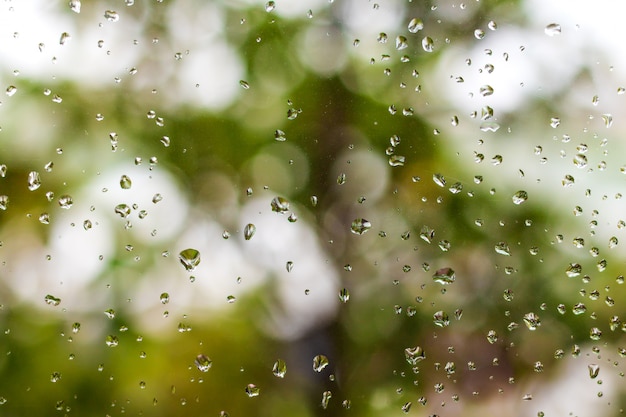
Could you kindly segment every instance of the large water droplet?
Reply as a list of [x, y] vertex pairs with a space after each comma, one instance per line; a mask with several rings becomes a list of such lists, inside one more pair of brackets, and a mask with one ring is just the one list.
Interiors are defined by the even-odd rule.
[[160, 295], [160, 301], [162, 304], [166, 304], [169, 303], [170, 299], [170, 295], [166, 292], [165, 292]]
[[320, 372], [329, 365], [329, 363], [328, 358], [324, 355], [316, 355], [313, 359], [313, 367], [314, 371], [319, 372]]
[[189, 248], [184, 250], [179, 253], [179, 259], [180, 261], [187, 271], [193, 271], [197, 267], [201, 260], [200, 256], [200, 252], [195, 249]]
[[203, 354], [200, 354], [195, 358], [194, 363], [198, 370], [202, 372], [208, 372], [212, 365], [212, 360], [207, 356]]
[[287, 366], [285, 361], [281, 359], [279, 359], [274, 363], [272, 371], [275, 377], [282, 378], [286, 375], [287, 370]]
[[365, 233], [372, 227], [371, 223], [367, 220], [362, 218], [358, 218], [353, 221], [351, 225], [351, 229], [352, 233], [356, 234], [361, 235]]
[[433, 174], [433, 181], [438, 185], [441, 187], [445, 187], [446, 183], [446, 181], [443, 175], [438, 173], [434, 173], [436, 174]]
[[450, 284], [455, 282], [455, 271], [451, 268], [446, 267], [438, 269], [433, 276], [433, 280], [438, 283], [443, 285]]
[[69, 195], [63, 195], [59, 197], [58, 203], [62, 209], [67, 209], [71, 208], [73, 204], [73, 200], [71, 196]]
[[447, 313], [443, 311], [437, 311], [433, 316], [433, 320], [434, 324], [440, 327], [447, 327], [450, 323], [449, 317]]
[[588, 366], [589, 374], [590, 378], [594, 379], [598, 376], [600, 369], [599, 365], [595, 364], [589, 364]]
[[243, 232], [245, 240], [250, 240], [254, 235], [256, 231], [256, 227], [254, 224], [250, 223], [244, 227], [244, 231]]
[[11, 85], [7, 87], [5, 93], [6, 91], [6, 95], [10, 97], [14, 95], [17, 91], [17, 89], [15, 86]]
[[536, 330], [536, 328], [540, 326], [541, 322], [538, 315], [533, 312], [528, 312], [530, 313], [525, 314], [523, 318], [523, 320], [528, 329], [532, 331]]
[[248, 384], [245, 389], [246, 394], [247, 394], [250, 398], [259, 396], [260, 394], [260, 389], [254, 384]]
[[40, 175], [39, 173], [35, 171], [31, 171], [28, 175], [28, 189], [31, 191], [37, 190], [41, 185], [41, 180]]
[[275, 9], [276, 5], [274, 1], [268, 1], [265, 5], [265, 11], [269, 13], [270, 12], [271, 12]]

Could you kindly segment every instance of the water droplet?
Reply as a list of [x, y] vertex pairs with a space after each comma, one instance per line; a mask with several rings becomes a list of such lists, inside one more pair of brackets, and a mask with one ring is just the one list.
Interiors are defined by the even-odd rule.
[[107, 21], [112, 22], [117, 22], [119, 19], [119, 14], [115, 11], [111, 10], [107, 10], [104, 12], [104, 16]]
[[582, 267], [581, 265], [577, 263], [573, 263], [568, 266], [566, 270], [566, 274], [569, 278], [573, 278], [579, 276], [582, 272]]
[[497, 30], [497, 23], [494, 21], [492, 20], [488, 22], [488, 28], [493, 31]]
[[69, 3], [70, 10], [76, 13], [80, 13], [81, 9], [81, 1], [79, 0], [70, 0]]
[[162, 136], [160, 140], [160, 141], [164, 146], [165, 147], [169, 147], [171, 144], [171, 140], [169, 136]]
[[353, 221], [351, 225], [351, 229], [352, 233], [356, 234], [361, 235], [367, 232], [372, 226], [370, 222], [368, 220], [360, 218], [358, 218]]
[[45, 300], [46, 304], [53, 306], [57, 306], [61, 303], [61, 299], [49, 294], [44, 297], [44, 302]]
[[250, 240], [254, 235], [256, 231], [256, 227], [254, 224], [250, 223], [244, 227], [244, 231], [243, 232], [245, 240]]
[[613, 120], [613, 116], [610, 114], [603, 114], [602, 117], [603, 120], [606, 128], [610, 128], [612, 126]]
[[424, 28], [424, 24], [422, 20], [418, 18], [412, 18], [409, 23], [408, 26], [408, 31], [412, 33], [416, 33]]
[[274, 1], [268, 1], [265, 5], [265, 11], [269, 13], [270, 12], [271, 12], [275, 9], [276, 5]]
[[455, 271], [451, 268], [445, 267], [439, 269], [434, 273], [433, 278], [434, 281], [440, 284], [445, 285], [455, 282], [456, 277], [455, 276]]
[[435, 236], [435, 230], [430, 228], [431, 227], [424, 225], [426, 226], [423, 226], [420, 232], [420, 238], [428, 243], [431, 243]]
[[282, 378], [286, 375], [287, 370], [287, 366], [285, 361], [281, 359], [279, 359], [274, 363], [272, 371], [275, 377]]
[[561, 28], [560, 24], [555, 23], [551, 23], [546, 26], [544, 30], [545, 34], [549, 36], [553, 36], [560, 35], [561, 33]]
[[71, 40], [71, 36], [69, 33], [65, 32], [63, 32], [60, 37], [59, 43], [62, 45], [64, 45], [70, 41]]
[[287, 116], [288, 120], [293, 120], [297, 118], [298, 116], [302, 111], [303, 110], [293, 108], [289, 108], [287, 112]]
[[436, 174], [433, 174], [433, 180], [435, 183], [441, 187], [445, 187], [446, 183], [444, 176], [438, 173], [434, 173]]
[[485, 33], [484, 30], [480, 29], [476, 29], [475, 31], [474, 29], [474, 37], [479, 40], [483, 39], [485, 37]]
[[434, 324], [440, 327], [447, 327], [450, 323], [449, 317], [447, 313], [443, 311], [437, 311], [433, 316], [433, 320]]
[[484, 85], [480, 87], [479, 92], [483, 97], [491, 96], [494, 92], [494, 88], [489, 85]]
[[7, 171], [7, 167], [6, 164], [0, 164], [0, 177], [5, 179]]
[[398, 50], [402, 50], [407, 48], [408, 46], [408, 41], [406, 37], [401, 35], [400, 35], [396, 37], [396, 49]]
[[339, 298], [341, 302], [346, 303], [349, 301], [350, 295], [347, 289], [345, 288], [343, 288], [339, 293]]
[[198, 370], [202, 372], [208, 372], [212, 365], [212, 363], [211, 359], [207, 356], [203, 354], [200, 354], [195, 358], [194, 363]]
[[325, 391], [322, 393], [321, 408], [325, 410], [328, 408], [329, 402], [332, 397], [332, 392], [330, 391]]
[[73, 200], [71, 196], [69, 195], [63, 195], [59, 197], [58, 203], [62, 209], [69, 209], [71, 208], [73, 204]]
[[598, 376], [600, 369], [599, 365], [595, 364], [590, 364], [588, 365], [589, 375], [591, 379], [595, 379]]
[[197, 267], [201, 260], [200, 256], [200, 252], [195, 249], [189, 248], [184, 250], [179, 253], [179, 259], [180, 261], [187, 271], [193, 271]]
[[10, 97], [14, 95], [17, 92], [17, 88], [15, 86], [11, 85], [6, 88], [6, 95]]
[[324, 355], [316, 355], [313, 359], [313, 368], [315, 372], [320, 372], [329, 365], [329, 363], [328, 358]]
[[114, 335], [107, 335], [105, 339], [105, 344], [110, 347], [114, 347], [118, 346], [119, 342], [118, 338]]
[[602, 332], [599, 328], [595, 327], [594, 327], [590, 329], [590, 336], [589, 334], [590, 339], [596, 341], [600, 340], [602, 336]]
[[587, 157], [583, 154], [578, 153], [580, 154], [575, 155], [573, 162], [576, 166], [576, 167], [581, 169], [586, 167], [588, 163]]
[[405, 164], [405, 156], [397, 155], [391, 155], [389, 158], [389, 165], [393, 167], [404, 166]]
[[406, 414], [408, 414], [411, 408], [412, 404], [411, 402], [406, 402], [401, 408], [402, 411]]
[[0, 195], [0, 209], [3, 210], [7, 210], [9, 201], [9, 197], [6, 195]]
[[405, 351], [405, 358], [408, 363], [413, 366], [426, 358], [425, 351], [419, 346], [411, 348], [405, 348], [404, 353]]
[[280, 130], [276, 130], [274, 134], [274, 137], [276, 141], [280, 141], [281, 142], [286, 141], [286, 135], [284, 131]]
[[512, 196], [512, 200], [514, 204], [519, 205], [523, 203], [528, 200], [528, 195], [526, 191], [521, 190], [517, 192]]
[[496, 253], [507, 256], [510, 256], [510, 249], [507, 243], [505, 242], [498, 242], [495, 246], [494, 250], [495, 248]]
[[108, 309], [104, 311], [104, 314], [110, 319], [116, 318], [115, 317], [115, 310], [111, 309]]
[[433, 52], [434, 48], [434, 43], [432, 38], [428, 37], [424, 37], [422, 40], [422, 46], [425, 52]]
[[166, 304], [169, 303], [170, 299], [170, 295], [166, 292], [165, 292], [160, 295], [160, 301], [162, 304]]
[[130, 178], [126, 175], [122, 175], [120, 179], [120, 185], [122, 189], [130, 189], [132, 185], [132, 182]]
[[31, 191], [37, 190], [41, 185], [41, 180], [40, 175], [39, 173], [35, 171], [31, 171], [28, 175], [28, 189]]
[[285, 198], [277, 196], [272, 199], [271, 204], [271, 208], [273, 212], [280, 213], [284, 213], [289, 210], [290, 204]]
[[260, 389], [254, 384], [248, 384], [245, 389], [246, 394], [247, 394], [250, 398], [259, 396], [260, 394]]
[[341, 172], [337, 178], [337, 183], [338, 185], [342, 185], [346, 183], [346, 174]]
[[493, 344], [497, 342], [498, 338], [498, 336], [495, 330], [489, 330], [487, 334], [487, 339], [490, 344]]
[[525, 314], [523, 318], [523, 320], [528, 329], [532, 331], [536, 330], [536, 328], [540, 326], [541, 322], [538, 315], [533, 312], [528, 312], [530, 313]]
[[380, 32], [377, 38], [377, 41], [382, 44], [386, 43], [388, 38], [387, 34], [383, 32]]

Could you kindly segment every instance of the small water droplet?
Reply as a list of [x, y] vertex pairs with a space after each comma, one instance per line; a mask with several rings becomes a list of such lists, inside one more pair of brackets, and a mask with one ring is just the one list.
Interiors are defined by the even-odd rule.
[[46, 304], [53, 306], [57, 306], [61, 303], [61, 299], [54, 296], [50, 294], [49, 294], [44, 297], [44, 302], [45, 300]]
[[272, 199], [271, 203], [271, 207], [272, 211], [278, 213], [282, 213], [280, 214], [287, 212], [289, 209], [290, 205], [289, 201], [282, 197], [277, 196]]
[[71, 36], [69, 33], [65, 32], [63, 32], [60, 37], [59, 43], [61, 44], [59, 45], [64, 45], [70, 41], [71, 40]]
[[526, 191], [521, 190], [517, 192], [512, 196], [512, 200], [514, 204], [519, 205], [523, 203], [528, 200], [528, 195]]
[[9, 201], [9, 197], [6, 195], [0, 195], [0, 209], [3, 210], [7, 210]]
[[120, 179], [120, 185], [122, 189], [130, 189], [132, 185], [132, 182], [130, 178], [126, 175], [122, 175]]
[[50, 217], [48, 213], [46, 212], [40, 214], [39, 219], [40, 223], [45, 224], [47, 224], [46, 225], [50, 223]]
[[41, 180], [40, 175], [39, 173], [35, 171], [31, 171], [28, 175], [28, 188], [30, 191], [34, 191], [38, 189], [41, 185]]
[[445, 187], [446, 183], [446, 181], [443, 175], [438, 173], [434, 173], [436, 174], [433, 174], [433, 180], [435, 183], [436, 184], [441, 187]]
[[168, 304], [170, 300], [170, 295], [166, 292], [165, 292], [160, 295], [160, 302], [163, 304]]
[[590, 364], [588, 365], [589, 375], [591, 379], [595, 379], [598, 375], [600, 370], [600, 366], [596, 364]]
[[413, 366], [426, 358], [425, 351], [419, 346], [411, 348], [405, 348], [404, 353], [405, 351], [405, 358], [408, 363]]
[[202, 372], [208, 372], [212, 365], [212, 363], [211, 359], [207, 356], [203, 354], [200, 354], [195, 358], [194, 363], [198, 370]]
[[443, 311], [437, 311], [433, 316], [433, 320], [434, 324], [440, 327], [447, 327], [450, 323], [449, 317], [447, 313]]
[[69, 209], [72, 207], [73, 203], [73, 198], [69, 195], [63, 195], [59, 197], [58, 203], [62, 209]]
[[560, 24], [556, 23], [551, 23], [546, 26], [544, 30], [545, 34], [549, 36], [553, 36], [560, 35], [561, 33], [561, 28]]
[[346, 175], [345, 173], [341, 173], [337, 178], [337, 183], [338, 185], [342, 185], [346, 183]]
[[424, 28], [424, 24], [422, 20], [418, 18], [412, 18], [409, 23], [408, 26], [408, 31], [412, 33], [416, 33]]
[[200, 256], [200, 252], [195, 249], [189, 248], [184, 250], [179, 253], [179, 259], [180, 261], [187, 271], [193, 271], [199, 264], [201, 260]]
[[76, 13], [80, 13], [81, 9], [81, 1], [79, 0], [70, 0], [69, 3], [70, 10]]
[[250, 240], [254, 235], [256, 231], [256, 227], [254, 224], [250, 223], [244, 227], [244, 231], [243, 232], [245, 240]]
[[254, 384], [248, 384], [245, 389], [246, 394], [247, 394], [250, 398], [259, 396], [260, 394], [260, 389]]
[[107, 10], [104, 12], [104, 16], [107, 21], [112, 22], [117, 22], [119, 19], [119, 14], [115, 11], [111, 10]]
[[351, 229], [352, 233], [359, 235], [361, 235], [365, 233], [372, 227], [371, 223], [367, 220], [362, 218], [358, 218], [353, 221], [351, 225]]
[[270, 12], [272, 12], [275, 8], [276, 6], [275, 1], [267, 1], [265, 5], [265, 11], [269, 13]]
[[495, 330], [489, 330], [487, 334], [487, 339], [490, 344], [493, 344], [497, 342], [498, 338], [498, 336]]
[[433, 280], [438, 283], [444, 285], [450, 284], [454, 282], [456, 278], [455, 275], [455, 271], [451, 268], [445, 267], [437, 270], [433, 275]]
[[343, 288], [339, 293], [339, 298], [342, 303], [346, 303], [349, 301], [350, 295], [347, 289], [345, 288]]
[[408, 46], [408, 41], [406, 37], [401, 35], [400, 35], [396, 37], [396, 41], [395, 45], [397, 50], [402, 50], [407, 48]]
[[405, 156], [399, 155], [391, 155], [388, 161], [390, 166], [395, 167], [404, 166], [405, 164]]
[[272, 371], [274, 375], [275, 376], [279, 378], [284, 378], [286, 374], [287, 370], [287, 366], [285, 361], [281, 359], [279, 359], [274, 363]]
[[428, 37], [424, 37], [422, 40], [422, 46], [424, 50], [425, 51], [431, 53], [429, 52], [433, 52], [434, 48], [434, 43], [432, 38]]
[[479, 40], [483, 39], [485, 37], [485, 33], [484, 30], [480, 29], [476, 29], [475, 31], [474, 29], [474, 37]]
[[324, 355], [316, 355], [313, 359], [313, 368], [315, 372], [320, 372], [329, 365], [329, 361], [327, 357]]
[[541, 322], [538, 315], [533, 312], [528, 312], [530, 313], [525, 314], [523, 318], [523, 320], [528, 329], [532, 331], [536, 330], [536, 328], [540, 326]]
[[239, 83], [242, 88], [246, 90], [247, 90], [251, 87], [250, 86], [248, 82], [244, 80], [240, 80]]
[[274, 133], [274, 137], [276, 141], [278, 141], [282, 142], [286, 141], [286, 135], [284, 131], [280, 130], [276, 130]]
[[6, 88], [6, 95], [10, 97], [14, 95], [17, 92], [17, 88], [15, 86], [11, 85]]
[[511, 256], [509, 245], [505, 242], [500, 242], [496, 244], [494, 250], [495, 248], [496, 253], [507, 256]]
[[569, 265], [566, 270], [566, 274], [569, 278], [573, 278], [579, 276], [582, 272], [582, 267], [579, 263], [575, 263]]
[[105, 339], [105, 344], [110, 347], [114, 347], [118, 346], [119, 342], [118, 338], [114, 335], [107, 335]]
[[494, 88], [489, 85], [484, 85], [480, 87], [479, 92], [483, 97], [491, 96], [494, 92]]

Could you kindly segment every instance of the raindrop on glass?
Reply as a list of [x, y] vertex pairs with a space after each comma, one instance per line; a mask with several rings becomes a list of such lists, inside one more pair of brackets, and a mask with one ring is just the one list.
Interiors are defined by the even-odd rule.
[[179, 253], [179, 259], [181, 263], [187, 271], [193, 271], [197, 267], [201, 260], [200, 256], [200, 252], [191, 248], [189, 248], [184, 250]]

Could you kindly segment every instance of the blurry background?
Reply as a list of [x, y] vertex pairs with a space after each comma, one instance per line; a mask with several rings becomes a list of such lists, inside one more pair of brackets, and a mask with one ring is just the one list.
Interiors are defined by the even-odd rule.
[[626, 169], [623, 119], [626, 82], [622, 6], [614, 2], [495, 1], [326, 0], [238, 1], [4, 1], [0, 10], [0, 186], [0, 415], [291, 416], [342, 415], [544, 415], [613, 416], [622, 414], [624, 337], [624, 205], [622, 197]]

